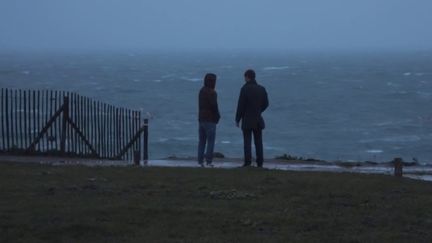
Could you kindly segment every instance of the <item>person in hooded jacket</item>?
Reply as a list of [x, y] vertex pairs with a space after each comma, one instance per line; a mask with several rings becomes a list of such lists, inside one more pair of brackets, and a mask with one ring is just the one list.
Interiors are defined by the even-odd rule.
[[213, 155], [216, 133], [216, 126], [220, 119], [220, 116], [217, 99], [217, 94], [215, 90], [217, 76], [212, 73], [206, 73], [204, 80], [204, 85], [201, 89], [199, 93], [199, 133], [198, 156], [198, 163], [204, 168], [204, 159], [208, 166], [213, 167]]

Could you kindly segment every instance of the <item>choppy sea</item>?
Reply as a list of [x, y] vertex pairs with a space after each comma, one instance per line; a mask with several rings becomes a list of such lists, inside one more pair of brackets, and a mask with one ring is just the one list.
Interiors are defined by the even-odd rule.
[[269, 158], [284, 154], [302, 157], [328, 160], [387, 161], [399, 156], [407, 161], [416, 160], [422, 163], [432, 163], [432, 52], [303, 53], [295, 52], [248, 53], [239, 51], [207, 52], [142, 52], [11, 53], [0, 52], [0, 88], [50, 89], [73, 91], [112, 104], [141, 110], [150, 120], [150, 158], [194, 156], [196, 152], [197, 138], [197, 97], [205, 73], [212, 72], [218, 74], [217, 91], [222, 119], [217, 128], [216, 150], [230, 157], [242, 157], [242, 132], [234, 125], [234, 117], [239, 91], [244, 82], [242, 73], [249, 68], [255, 69], [258, 82], [266, 87], [271, 105], [264, 114], [267, 126], [264, 135], [265, 156]]

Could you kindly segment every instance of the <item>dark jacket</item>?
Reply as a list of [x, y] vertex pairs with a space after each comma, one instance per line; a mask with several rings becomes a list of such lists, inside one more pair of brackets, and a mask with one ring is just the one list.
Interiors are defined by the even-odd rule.
[[199, 93], [199, 122], [207, 122], [218, 123], [220, 119], [220, 115], [218, 107], [217, 98], [217, 94], [214, 88], [215, 88], [215, 82], [209, 81], [211, 80], [206, 80], [203, 87], [201, 89]]
[[269, 104], [268, 99], [267, 93], [264, 87], [260, 85], [258, 85], [256, 81], [253, 80], [246, 83], [241, 89], [240, 95], [239, 97], [236, 115], [236, 123], [242, 121], [242, 129], [265, 129], [265, 123], [262, 117], [261, 113], [265, 111]]

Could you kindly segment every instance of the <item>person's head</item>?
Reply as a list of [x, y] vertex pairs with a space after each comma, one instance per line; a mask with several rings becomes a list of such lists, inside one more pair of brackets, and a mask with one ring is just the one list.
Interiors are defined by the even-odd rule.
[[245, 81], [248, 82], [254, 80], [255, 80], [256, 76], [255, 71], [251, 69], [248, 69], [244, 74]]
[[215, 74], [211, 73], [207, 73], [204, 78], [204, 86], [208, 87], [212, 89], [215, 89], [217, 76]]

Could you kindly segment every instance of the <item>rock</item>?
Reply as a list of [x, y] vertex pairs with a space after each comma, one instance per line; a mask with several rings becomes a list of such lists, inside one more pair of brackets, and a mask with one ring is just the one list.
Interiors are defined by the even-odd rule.
[[275, 159], [286, 160], [298, 160], [299, 158], [295, 156], [293, 156], [286, 154], [281, 155], [283, 156], [276, 156]]
[[397, 177], [402, 177], [403, 173], [403, 165], [404, 163], [402, 159], [400, 158], [395, 158], [392, 162], [394, 165], [394, 175]]
[[214, 158], [225, 158], [224, 154], [223, 154], [219, 152], [214, 152], [213, 155]]

